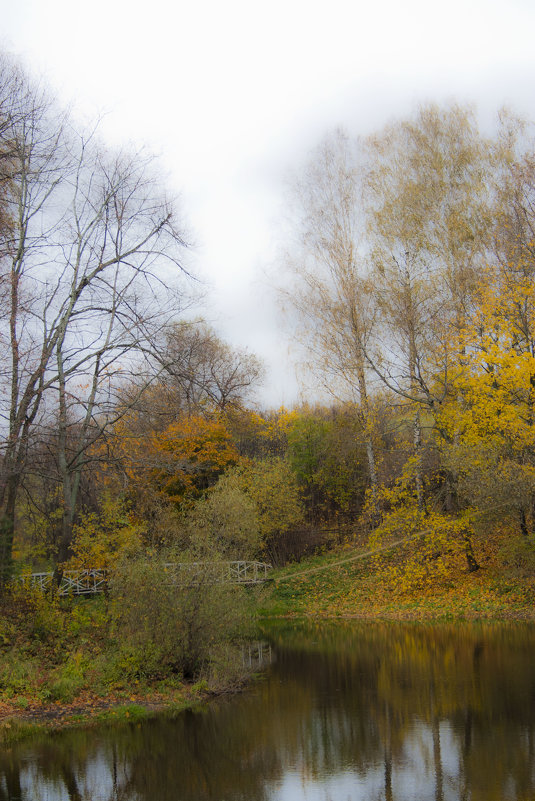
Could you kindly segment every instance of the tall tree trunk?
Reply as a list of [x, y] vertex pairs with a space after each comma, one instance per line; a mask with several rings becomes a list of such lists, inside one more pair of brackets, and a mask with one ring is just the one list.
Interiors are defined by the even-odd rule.
[[376, 505], [378, 480], [375, 451], [373, 440], [373, 425], [371, 417], [371, 412], [368, 397], [365, 372], [364, 367], [364, 354], [360, 346], [357, 370], [357, 376], [363, 425], [365, 434], [365, 441], [371, 491], [373, 503]]
[[413, 424], [413, 445], [416, 462], [415, 486], [418, 508], [421, 512], [424, 508], [424, 501], [422, 467], [422, 436], [420, 403], [421, 395], [421, 389], [418, 378], [418, 356], [416, 322], [411, 273], [409, 267], [410, 253], [406, 252], [404, 270], [404, 293], [406, 297], [406, 308], [408, 331], [408, 360], [410, 391], [415, 408]]
[[65, 378], [62, 350], [64, 339], [64, 335], [59, 339], [56, 351], [58, 374], [59, 402], [58, 427], [58, 465], [62, 482], [63, 502], [62, 524], [56, 560], [56, 572], [58, 582], [61, 577], [61, 564], [67, 560], [72, 537], [72, 527], [74, 520], [74, 508], [75, 500], [73, 496], [72, 478], [67, 455], [67, 439], [68, 417]]
[[4, 505], [0, 512], [0, 595], [6, 584], [11, 579], [13, 568], [13, 546], [15, 519], [15, 509], [17, 490], [17, 481], [12, 477], [8, 482], [6, 489], [6, 496]]
[[475, 572], [481, 568], [477, 561], [474, 553], [472, 541], [473, 532], [471, 526], [467, 523], [461, 528], [461, 535], [463, 540], [465, 553], [469, 572]]
[[519, 512], [520, 520], [520, 526], [521, 534], [525, 537], [529, 537], [529, 531], [527, 523], [527, 519], [525, 509], [524, 507], [521, 507]]
[[3, 463], [0, 469], [4, 475], [0, 490], [0, 595], [5, 586], [12, 576], [13, 570], [13, 546], [15, 530], [16, 508], [16, 503], [20, 485], [28, 434], [27, 425], [25, 425], [19, 435], [19, 441], [14, 445], [15, 438], [11, 438], [3, 458]]
[[420, 410], [417, 406], [413, 423], [413, 439], [414, 453], [416, 460], [416, 465], [415, 484], [418, 509], [423, 511], [424, 505], [423, 480], [422, 471], [422, 435], [420, 415]]

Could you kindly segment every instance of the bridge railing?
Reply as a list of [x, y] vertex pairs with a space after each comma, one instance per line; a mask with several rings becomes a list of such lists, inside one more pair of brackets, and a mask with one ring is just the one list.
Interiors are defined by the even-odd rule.
[[[273, 568], [269, 564], [255, 561], [200, 562], [168, 563], [163, 565], [165, 576], [170, 581], [178, 586], [184, 586], [205, 583], [257, 584], [267, 580], [269, 571]], [[105, 569], [86, 569], [84, 570], [67, 570], [63, 572], [57, 591], [59, 596], [76, 595], [89, 595], [103, 592], [108, 584], [109, 572]], [[25, 585], [39, 588], [43, 591], [51, 591], [54, 579], [54, 572], [40, 572], [22, 576], [20, 580]]]
[[198, 562], [176, 563], [167, 563], [163, 566], [173, 582], [181, 585], [202, 583], [206, 582], [217, 583], [254, 584], [265, 581], [272, 566], [266, 563], [247, 561], [235, 561], [221, 562], [202, 561]]
[[[62, 596], [69, 595], [88, 595], [103, 592], [108, 583], [108, 571], [104, 569], [85, 569], [81, 570], [67, 570], [63, 572], [57, 590], [58, 595]], [[42, 572], [22, 576], [20, 580], [23, 584], [34, 587], [37, 587], [44, 591], [51, 590], [54, 580], [54, 572]]]

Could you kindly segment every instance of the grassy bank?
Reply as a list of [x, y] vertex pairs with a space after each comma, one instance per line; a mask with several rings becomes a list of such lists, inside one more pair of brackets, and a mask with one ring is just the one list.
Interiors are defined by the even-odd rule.
[[[132, 720], [166, 710], [173, 712], [200, 703], [210, 695], [239, 690], [248, 679], [248, 672], [243, 666], [238, 638], [248, 634], [247, 620], [251, 615], [235, 616], [236, 608], [251, 606], [242, 588], [233, 589], [227, 601], [234, 604], [232, 620], [225, 619], [221, 593], [217, 605], [204, 608], [197, 603], [198, 590], [176, 593], [165, 591], [165, 598], [154, 596], [151, 603], [144, 603], [136, 617], [137, 606], [124, 622], [125, 601], [98, 596], [90, 598], [49, 598], [40, 591], [17, 586], [3, 597], [0, 609], [0, 743], [22, 736], [38, 727], [53, 728], [106, 720]], [[192, 606], [189, 619], [184, 608], [186, 600]], [[213, 593], [207, 587], [204, 602]]]
[[[122, 619], [110, 611], [111, 602], [103, 596], [87, 599], [50, 599], [39, 593], [19, 590], [3, 605], [0, 620], [0, 744], [34, 731], [36, 725], [46, 729], [114, 720], [137, 720], [166, 710], [174, 712], [202, 702], [212, 694], [238, 690], [248, 679], [238, 650], [229, 640], [214, 645], [215, 628], [222, 616], [206, 615], [207, 627], [203, 635], [210, 656], [193, 675], [187, 675], [155, 648], [162, 638], [159, 626], [146, 625], [151, 637], [139, 640], [139, 629], [117, 628]], [[270, 583], [246, 592], [249, 607], [253, 598], [259, 618], [356, 618], [449, 622], [477, 620], [535, 620], [535, 563], [533, 542], [511, 537], [506, 530], [478, 538], [473, 545], [481, 569], [471, 573], [459, 558], [447, 563], [448, 569], [437, 570], [438, 560], [430, 560], [427, 574], [407, 582], [407, 568], [417, 556], [418, 542], [373, 554], [365, 542], [347, 544], [273, 572]], [[166, 614], [160, 621], [183, 619], [183, 610], [165, 606]], [[184, 638], [182, 629], [175, 636]]]
[[266, 587], [260, 600], [260, 614], [264, 617], [282, 616], [311, 617], [359, 617], [390, 620], [458, 621], [467, 620], [535, 620], [535, 566], [533, 543], [513, 540], [505, 530], [488, 535], [474, 543], [480, 569], [470, 573], [461, 562], [454, 563], [449, 571], [437, 572], [431, 564], [428, 575], [422, 580], [413, 583], [401, 580], [405, 563], [410, 561], [417, 544], [366, 556], [370, 549], [365, 543], [347, 545], [274, 572], [272, 581]]
[[116, 693], [106, 696], [97, 696], [87, 692], [81, 694], [71, 703], [58, 702], [46, 703], [25, 699], [22, 705], [20, 696], [8, 701], [0, 701], [0, 748], [30, 737], [74, 727], [121, 723], [145, 721], [152, 717], [164, 715], [172, 716], [185, 710], [194, 708], [206, 701], [213, 694], [203, 682], [165, 691], [152, 689], [148, 687], [134, 694]]

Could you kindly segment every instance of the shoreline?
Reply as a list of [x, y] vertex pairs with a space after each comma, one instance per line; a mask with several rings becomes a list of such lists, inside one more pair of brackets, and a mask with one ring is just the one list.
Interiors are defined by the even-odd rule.
[[[32, 736], [49, 735], [71, 728], [88, 728], [96, 726], [139, 722], [162, 716], [172, 716], [203, 705], [220, 696], [240, 693], [254, 678], [254, 674], [244, 682], [225, 688], [210, 688], [204, 681], [165, 690], [112, 694], [100, 696], [82, 692], [72, 703], [31, 701], [24, 697], [7, 699], [0, 696], [0, 745], [10, 745]], [[408, 623], [438, 625], [455, 625], [467, 623], [498, 624], [535, 624], [535, 610], [524, 610], [524, 615], [517, 610], [509, 615], [480, 615], [451, 617], [436, 615], [419, 616], [414, 614], [400, 614], [403, 610], [384, 610], [376, 613], [346, 613], [342, 614], [290, 612], [282, 614], [267, 614], [259, 618], [259, 624], [272, 620], [283, 621], [345, 621], [356, 620], [382, 623]]]
[[219, 691], [193, 685], [181, 690], [132, 694], [127, 697], [82, 695], [70, 704], [58, 702], [50, 703], [31, 702], [24, 708], [0, 698], [0, 746], [13, 744], [25, 738], [42, 734], [51, 735], [70, 728], [89, 728], [94, 726], [141, 722], [162, 715], [172, 716], [207, 703], [212, 699], [229, 692], [239, 692], [242, 688]]
[[301, 611], [267, 614], [259, 618], [260, 623], [274, 619], [279, 620], [327, 620], [331, 621], [356, 620], [374, 622], [397, 623], [423, 623], [441, 625], [445, 624], [484, 623], [508, 624], [513, 623], [535, 623], [535, 609], [522, 609], [500, 610], [495, 614], [482, 614], [477, 610], [469, 610], [456, 614], [446, 611], [441, 614], [435, 614], [425, 606], [418, 610], [410, 609], [383, 609], [378, 611], [352, 612], [333, 613], [328, 611], [308, 612]]

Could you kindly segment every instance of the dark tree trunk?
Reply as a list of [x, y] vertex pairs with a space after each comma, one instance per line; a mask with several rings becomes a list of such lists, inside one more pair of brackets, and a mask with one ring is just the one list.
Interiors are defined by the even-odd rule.
[[529, 532], [526, 515], [524, 507], [522, 507], [519, 512], [520, 518], [520, 526], [521, 534], [525, 537], [529, 537]]
[[472, 539], [472, 531], [470, 526], [466, 525], [462, 527], [461, 533], [464, 545], [465, 553], [469, 572], [475, 572], [481, 568], [477, 561], [473, 550]]
[[3, 507], [0, 512], [0, 595], [6, 584], [12, 576], [13, 568], [13, 545], [15, 522], [15, 509], [18, 484], [16, 477], [12, 477], [7, 484], [5, 492], [5, 499]]

